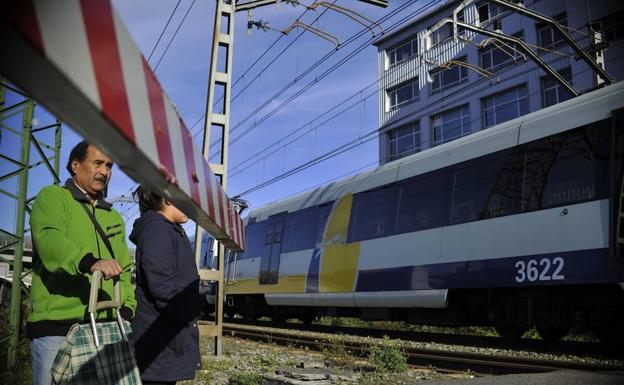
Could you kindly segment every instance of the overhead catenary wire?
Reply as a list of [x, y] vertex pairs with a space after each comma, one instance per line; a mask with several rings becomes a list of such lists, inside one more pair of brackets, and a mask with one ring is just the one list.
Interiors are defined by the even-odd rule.
[[[154, 71], [157, 69], [187, 17], [195, 2], [195, 0], [193, 0], [179, 24], [177, 28], [160, 58], [156, 64]], [[269, 64], [262, 69], [255, 79], [261, 74], [265, 72], [287, 49], [293, 45], [295, 41], [303, 35], [304, 31], [302, 31], [294, 40], [290, 42], [288, 46], [281, 51]], [[412, 0], [407, 2], [388, 14], [378, 20], [379, 23], [387, 20], [410, 5], [416, 2], [416, 0]], [[344, 45], [350, 43], [355, 40], [368, 30], [365, 28], [347, 40]], [[394, 28], [405, 20], [419, 13], [420, 12], [414, 12], [393, 25]], [[422, 8], [423, 11], [440, 2], [442, 0], [437, 0], [435, 1], [431, 1], [427, 6]], [[204, 119], [205, 114], [194, 123], [192, 127], [196, 126], [198, 124]], [[327, 7], [313, 22], [315, 22], [328, 11]], [[333, 53], [331, 52], [321, 60], [326, 61]], [[234, 84], [242, 79], [244, 75], [248, 72], [251, 66], [248, 69]], [[316, 67], [309, 69], [303, 76], [312, 71]], [[136, 184], [128, 190], [131, 191], [139, 185]], [[239, 96], [242, 92], [239, 92], [232, 100]], [[342, 64], [338, 66], [333, 66], [334, 70], [341, 66]], [[307, 8], [300, 17], [300, 18], [307, 12]], [[278, 37], [272, 46], [280, 39]], [[196, 137], [201, 131], [194, 135]], [[260, 57], [255, 63], [259, 62]], [[334, 0], [333, 4], [338, 0]], [[359, 49], [363, 49], [360, 45]], [[365, 45], [368, 46], [368, 41]], [[251, 81], [247, 86], [252, 83]]]
[[[310, 121], [302, 125], [302, 126], [268, 146], [264, 149], [251, 156], [244, 161], [232, 167], [229, 171], [234, 171], [243, 164], [253, 159], [264, 152], [272, 147], [281, 143], [282, 141], [298, 132], [322, 117], [341, 106], [349, 100], [359, 95], [366, 90], [371, 87], [377, 84], [388, 76], [390, 74], [384, 74], [384, 75], [355, 93], [341, 101], [333, 107]], [[440, 56], [450, 50], [452, 46], [448, 46], [444, 51], [440, 52], [437, 56]], [[295, 139], [296, 140], [302, 137], [305, 133]], [[488, 75], [491, 75], [488, 70]], [[321, 125], [327, 122], [327, 121], [321, 124]], [[310, 131], [309, 129], [306, 133]]]
[[[272, 146], [280, 143], [284, 138], [281, 139], [270, 146], [268, 148], [272, 147]], [[254, 155], [254, 157], [258, 155], [264, 151], [262, 151]], [[350, 97], [346, 99], [345, 100], [345, 101], [353, 97], [355, 94]], [[298, 131], [303, 128], [303, 126], [297, 130], [295, 130], [295, 132]], [[369, 85], [362, 90], [364, 90], [369, 87], [371, 86]], [[372, 84], [370, 85], [372, 85], [380, 81], [381, 79], [378, 80], [378, 81]], [[487, 73], [487, 75], [492, 75], [491, 73]], [[308, 124], [314, 121], [313, 119], [313, 121], [306, 123]], [[251, 157], [247, 159], [247, 161], [252, 158]], [[241, 164], [239, 164], [234, 167], [237, 167]], [[237, 139], [235, 138], [232, 143]], [[336, 106], [333, 108], [332, 108], [333, 110]], [[286, 136], [290, 136], [290, 134]], [[448, 47], [447, 50], [445, 51], [448, 51]], [[245, 162], [240, 162], [243, 163]]]
[[[268, 113], [254, 123], [242, 133], [232, 139], [231, 144], [234, 144], [244, 136], [263, 123], [280, 110], [321, 80], [331, 72], [345, 63], [354, 56], [354, 52], [360, 53], [359, 49], [363, 49], [369, 44], [365, 43], [340, 62], [321, 75], [305, 86], [301, 90], [290, 97], [285, 101], [281, 103]], [[276, 93], [251, 114], [246, 117], [246, 119], [250, 118], [253, 114], [258, 112], [264, 107], [268, 105], [287, 90], [286, 86], [284, 88]], [[574, 57], [574, 56], [554, 50], [533, 45], [530, 45], [534, 48], [550, 52], [569, 57]], [[231, 130], [231, 133], [237, 130], [245, 120], [242, 121]], [[400, 21], [394, 25], [389, 30], [401, 25], [403, 21]], [[287, 85], [288, 88], [296, 83], [296, 80]], [[405, 19], [412, 18], [413, 14], [406, 17]], [[213, 156], [216, 156], [216, 152]]]
[[[276, 107], [274, 109], [258, 120], [254, 122], [254, 124], [242, 133], [232, 139], [231, 144], [235, 143], [252, 130], [260, 125], [286, 105], [309, 89], [320, 80], [328, 74], [324, 73], [321, 77], [315, 79], [298, 92]], [[267, 105], [284, 92], [280, 91], [267, 101], [263, 105]], [[337, 66], [340, 66], [354, 56], [347, 56], [344, 61], [338, 62]], [[570, 56], [553, 50], [548, 50], [550, 51], [558, 53], [565, 56]], [[240, 122], [232, 131], [233, 132], [240, 126]], [[211, 156], [211, 159], [219, 153], [217, 152]], [[363, 46], [369, 46], [366, 43], [358, 48], [363, 48]], [[403, 21], [399, 21], [396, 25], [400, 25]], [[407, 18], [413, 17], [413, 14], [406, 17]], [[333, 66], [329, 71], [333, 71]], [[362, 52], [360, 51], [356, 53]]]
[[[234, 143], [284, 107], [301, 94], [350, 60], [369, 46], [372, 39], [366, 39], [368, 40], [349, 53], [343, 58], [309, 83], [302, 89], [282, 103], [277, 107], [257, 121], [249, 128], [232, 140], [231, 144]], [[330, 52], [309, 67], [289, 83], [273, 95], [231, 129], [230, 133], [237, 131], [246, 122], [280, 96], [332, 56], [339, 51], [335, 50], [331, 50]], [[405, 20], [409, 19], [430, 8], [434, 5], [441, 2], [441, 0], [433, 0], [423, 6], [418, 10], [400, 20], [387, 29], [387, 33], [401, 25]], [[410, 0], [391, 12], [382, 17], [376, 22], [380, 23], [399, 13], [408, 6], [416, 2], [416, 0]], [[367, 29], [363, 28], [349, 38], [341, 45], [342, 49], [359, 38], [367, 33]]]
[[[260, 119], [255, 121], [253, 125], [247, 129], [244, 133], [237, 136], [232, 139], [231, 144], [233, 144], [241, 138], [246, 134], [261, 124], [282, 108], [304, 92], [312, 86], [313, 84], [308, 84], [310, 87], [304, 88], [298, 93], [287, 100], [275, 108], [270, 112]], [[535, 45], [529, 45], [534, 48], [542, 50], [569, 57], [574, 57], [574, 56], [551, 49], [542, 47]], [[257, 110], [262, 108], [267, 105], [278, 97], [278, 96], [284, 92], [279, 92], [269, 99], [260, 107]], [[233, 128], [232, 132], [239, 128], [241, 124], [245, 122], [241, 122]], [[315, 79], [313, 83], [317, 83], [319, 79]], [[211, 158], [217, 155], [218, 153], [213, 154]], [[249, 114], [246, 118], [250, 117]]]
[[151, 51], [147, 60], [148, 64], [151, 59], [164, 34], [170, 23], [174, 15], [182, 0], [178, 0], [166, 23], [161, 32], [158, 38]]
[[[196, 0], [193, 0], [187, 11], [177, 27], [175, 32], [154, 68], [155, 71], [166, 54], [169, 48], [187, 17]], [[279, 41], [284, 36], [281, 35], [257, 58], [233, 84], [234, 86], [241, 81], [244, 77]], [[264, 67], [256, 77], [260, 76], [271, 65], [293, 45], [306, 31], [303, 31], [293, 39], [286, 48], [283, 49], [268, 65]], [[151, 57], [174, 14], [181, 0], [179, 0], [171, 15], [150, 55]], [[198, 124], [204, 120], [206, 114], [204, 114], [189, 128], [190, 133]], [[327, 9], [314, 19], [313, 23], [318, 21], [327, 11]], [[307, 7], [297, 19], [300, 20], [309, 10]], [[201, 126], [199, 131], [192, 136], [197, 137], [202, 131]], [[129, 192], [133, 190], [139, 184], [136, 184], [130, 188]], [[231, 101], [235, 100], [242, 92], [239, 92]], [[216, 104], [224, 97], [222, 96], [214, 103]], [[247, 84], [245, 88], [246, 89], [253, 81]], [[334, 0], [332, 4], [336, 2], [338, 0]]]
[[[244, 196], [280, 181], [288, 177], [343, 153], [370, 141], [377, 138], [378, 130], [374, 129], [366, 134], [351, 141], [340, 145], [308, 162], [302, 164], [242, 192], [237, 194], [237, 196]], [[454, 94], [446, 97], [456, 96], [466, 90], [481, 83], [489, 78], [482, 78], [468, 86]], [[516, 77], [525, 75], [530, 72], [537, 71], [540, 67], [535, 67], [520, 73], [515, 74], [503, 80], [510, 80]], [[460, 95], [463, 100], [476, 94], [489, 87], [489, 83], [468, 95]], [[484, 115], [482, 114], [469, 121], [469, 124], [481, 119]], [[542, 89], [527, 95], [529, 97], [541, 93]], [[398, 119], [401, 121], [412, 116], [415, 112]], [[591, 67], [579, 72], [581, 74], [591, 70]], [[424, 143], [433, 143], [435, 138], [433, 138]], [[624, 55], [611, 59], [611, 61], [624, 57]], [[512, 66], [504, 70], [507, 71], [514, 67]], [[440, 103], [439, 99], [436, 103]], [[418, 114], [423, 110], [419, 110]], [[449, 104], [453, 104], [451, 101]]]
[[177, 27], [174, 33], [168, 43], [159, 59], [156, 64], [153, 70], [155, 73], [156, 71], [171, 45], [181, 28], [190, 12], [194, 5], [196, 1], [197, 0], [193, 0]]
[[[298, 35], [269, 62], [259, 73], [255, 75], [253, 79], [245, 84], [243, 89], [235, 95], [229, 102], [233, 102], [252, 84], [280, 57], [304, 34], [308, 31], [304, 30]], [[285, 35], [280, 34], [262, 53], [239, 77], [233, 82], [232, 87], [233, 88], [241, 81], [242, 81], [245, 77], [271, 50]], [[300, 21], [309, 10], [307, 7], [295, 21]], [[215, 107], [223, 100], [223, 94], [214, 102], [213, 107]], [[191, 128], [190, 131], [200, 122], [205, 118], [205, 112]], [[312, 24], [318, 21], [326, 12], [326, 10], [315, 18]], [[200, 127], [200, 131], [194, 134], [193, 137], [195, 137], [200, 133], [203, 127]], [[338, 0], [334, 0], [335, 3]]]
[[[231, 168], [229, 172], [234, 172], [231, 177], [239, 173], [234, 171], [251, 160], [256, 159], [263, 153], [274, 146], [281, 144], [284, 140], [302, 130], [321, 118], [344, 104], [349, 100], [357, 96], [371, 87], [379, 83], [389, 75], [385, 73], [383, 76], [350, 96], [344, 99], [333, 107], [303, 125], [277, 141], [266, 147], [262, 150], [249, 157]], [[345, 112], [345, 109], [340, 113], [335, 115], [331, 118], [308, 130], [294, 139], [282, 145], [282, 146], [286, 146], [291, 143], [292, 143], [301, 138], [311, 131], [326, 123], [333, 118]], [[448, 47], [445, 51], [439, 52], [438, 57], [448, 51], [451, 47]], [[488, 71], [488, 73], [481, 74], [490, 76], [495, 75]], [[274, 151], [267, 155], [274, 154]]]
[[[307, 69], [260, 106], [255, 110], [259, 111], [293, 86], [300, 80], [310, 73], [317, 67], [337, 52], [336, 50], [332, 50], [323, 57], [309, 67]], [[252, 127], [243, 134], [236, 137], [229, 142], [233, 144], [249, 132], [260, 125], [274, 114], [323, 78], [329, 75], [329, 73], [320, 75], [322, 76], [306, 86], [306, 88], [301, 90], [293, 97], [279, 105], [278, 108], [270, 112], [270, 115], [266, 115], [259, 121], [255, 121]], [[425, 11], [442, 0], [436, 0], [430, 2], [416, 11], [410, 14], [405, 16], [399, 21], [392, 25], [391, 29], [395, 28], [400, 25], [406, 20], [415, 16]], [[378, 23], [385, 21], [404, 10], [406, 8], [416, 2], [416, 0], [412, 0], [403, 4], [396, 9], [377, 20]], [[330, 73], [334, 71], [367, 47], [372, 39], [369, 40], [357, 48], [355, 54], [351, 52], [346, 60], [342, 59], [337, 65], [332, 66]], [[342, 47], [347, 46], [358, 38], [365, 34], [368, 30], [365, 27], [346, 40]], [[236, 131], [241, 126], [243, 122], [239, 122], [229, 133]], [[210, 159], [214, 159], [220, 153], [216, 151], [210, 155]], [[210, 149], [214, 149], [219, 143], [215, 142], [210, 145]], [[200, 133], [199, 132], [193, 136], [195, 137]], [[254, 116], [250, 114], [247, 118]]]
[[[201, 120], [202, 119], [198, 120], [201, 121]], [[364, 98], [364, 100], [365, 100], [365, 99]]]
[[[178, 0], [159, 36], [151, 51], [147, 60], [148, 64], [154, 53], [171, 21], [175, 13], [181, 2], [181, 0]], [[189, 13], [195, 2], [195, 0], [192, 3], [178, 25], [174, 33], [167, 46], [161, 55], [154, 69], [154, 73], [158, 66], [166, 54], [169, 48]], [[134, 190], [138, 185], [138, 183], [135, 183], [124, 195], [128, 194]]]

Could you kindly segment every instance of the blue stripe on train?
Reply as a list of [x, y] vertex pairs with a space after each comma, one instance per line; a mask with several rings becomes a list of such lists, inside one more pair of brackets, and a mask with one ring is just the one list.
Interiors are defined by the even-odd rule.
[[532, 285], [545, 285], [620, 282], [624, 282], [624, 261], [609, 261], [608, 249], [587, 250], [473, 261], [446, 263], [360, 271], [356, 288], [357, 292], [380, 291], [392, 291], [434, 289], [503, 287], [514, 287]]
[[306, 282], [306, 292], [311, 293], [319, 293], [319, 283], [320, 261], [321, 249], [315, 248], [312, 256], [308, 270]]

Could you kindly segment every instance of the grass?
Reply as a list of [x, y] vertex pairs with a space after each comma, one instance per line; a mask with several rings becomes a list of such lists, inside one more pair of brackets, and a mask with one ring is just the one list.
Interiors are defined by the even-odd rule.
[[[394, 330], [409, 331], [425, 333], [433, 333], [454, 334], [478, 336], [495, 337], [499, 335], [493, 327], [472, 326], [450, 327], [411, 324], [400, 321], [364, 321], [357, 318], [341, 317], [321, 317], [317, 323], [323, 325], [328, 325], [342, 327], [355, 327], [386, 330]], [[580, 342], [600, 342], [592, 333], [576, 330], [574, 328], [570, 330], [569, 334], [562, 338], [563, 341]], [[528, 339], [542, 339], [535, 328], [531, 328], [521, 337]]]
[[332, 365], [345, 367], [349, 369], [353, 369], [353, 364], [354, 362], [351, 350], [349, 350], [344, 341], [341, 337], [335, 338], [337, 339], [329, 338], [322, 351], [325, 361], [330, 362]]
[[383, 372], [403, 373], [408, 370], [407, 360], [404, 354], [404, 350], [399, 340], [391, 340], [388, 336], [384, 336], [383, 340], [378, 343], [373, 344], [370, 348], [369, 359], [378, 371]]
[[259, 374], [251, 372], [236, 374], [229, 378], [228, 385], [262, 385], [262, 376]]
[[375, 329], [388, 330], [415, 331], [413, 332], [434, 333], [457, 334], [484, 336], [498, 336], [493, 327], [478, 327], [474, 326], [460, 327], [447, 327], [411, 324], [400, 321], [365, 321], [357, 318], [345, 317], [321, 317], [317, 323], [323, 325], [342, 327], [354, 327]]

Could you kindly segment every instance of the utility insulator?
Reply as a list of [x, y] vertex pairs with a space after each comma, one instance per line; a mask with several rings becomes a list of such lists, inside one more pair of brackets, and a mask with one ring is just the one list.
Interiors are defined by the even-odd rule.
[[266, 32], [267, 31], [271, 28], [268, 22], [264, 22], [261, 20], [256, 21], [250, 20], [249, 19], [247, 27], [249, 33], [250, 32], [254, 26], [258, 29]]

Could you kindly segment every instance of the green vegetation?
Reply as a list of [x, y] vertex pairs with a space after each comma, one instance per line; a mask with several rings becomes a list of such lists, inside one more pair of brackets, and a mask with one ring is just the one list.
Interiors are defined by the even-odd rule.
[[404, 354], [404, 350], [398, 340], [392, 340], [386, 336], [384, 336], [383, 340], [379, 343], [372, 344], [370, 348], [369, 359], [378, 371], [385, 372], [391, 372], [400, 373], [405, 372], [408, 368], [406, 358]]
[[478, 327], [474, 326], [462, 327], [447, 327], [411, 324], [399, 321], [364, 321], [357, 318], [341, 317], [321, 317], [317, 323], [323, 325], [342, 327], [355, 327], [388, 330], [396, 330], [429, 333], [461, 334], [466, 335], [489, 336], [498, 336], [493, 327]]
[[211, 373], [228, 371], [234, 365], [230, 361], [219, 359], [215, 357], [210, 358], [210, 357], [202, 357], [202, 367], [201, 365], [202, 370], [206, 370]]
[[353, 368], [353, 361], [352, 352], [347, 346], [340, 335], [337, 339], [330, 338], [323, 348], [324, 359], [334, 365], [341, 366], [351, 369]]
[[247, 373], [242, 373], [236, 374], [229, 378], [228, 385], [262, 385], [262, 375], [250, 372], [245, 372]]
[[0, 374], [0, 385], [28, 385], [32, 383], [32, 375], [30, 351], [30, 345], [28, 340], [24, 339], [20, 341], [17, 352], [16, 366], [9, 370], [6, 367], [6, 356], [7, 350], [5, 344], [2, 344], [0, 354]]

